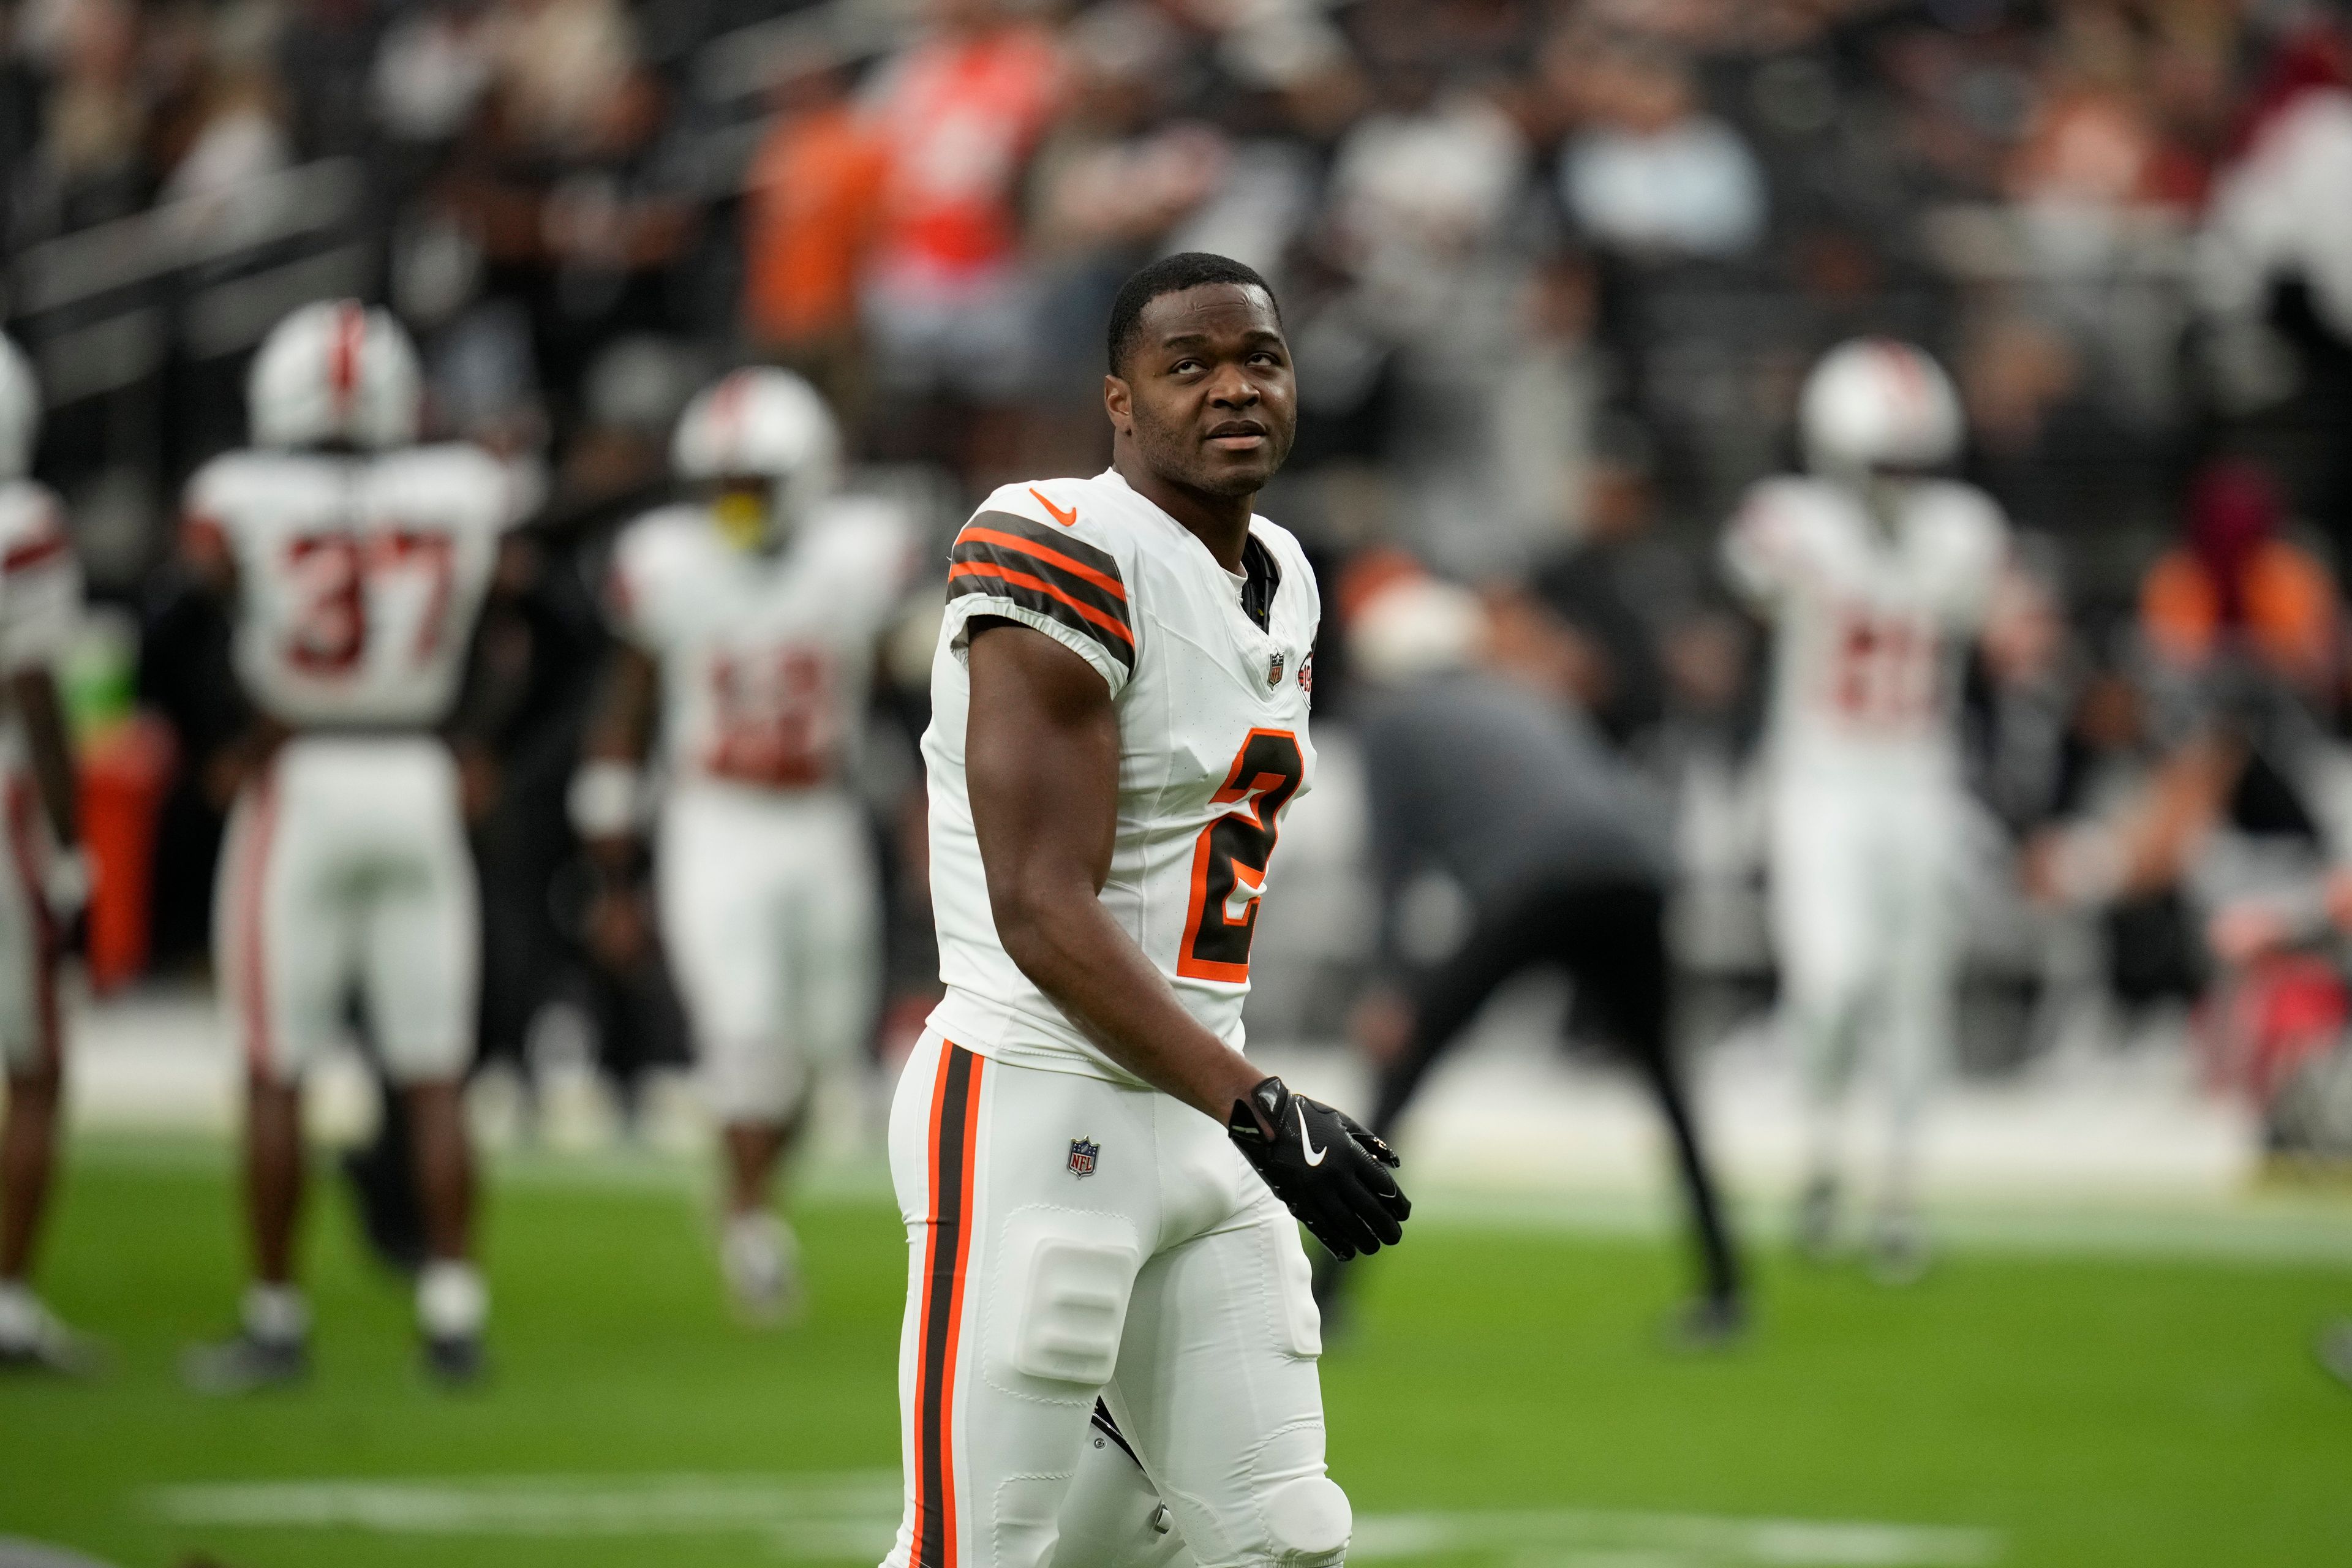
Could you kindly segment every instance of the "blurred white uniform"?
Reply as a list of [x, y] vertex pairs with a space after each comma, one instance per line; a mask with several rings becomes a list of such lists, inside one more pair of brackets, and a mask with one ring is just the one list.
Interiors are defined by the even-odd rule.
[[[1297, 1226], [1214, 1121], [1142, 1084], [1108, 1060], [1015, 965], [994, 928], [966, 782], [969, 623], [1002, 616], [1034, 627], [1083, 657], [1108, 684], [1121, 736], [1118, 831], [1101, 902], [1207, 1028], [1239, 1047], [1254, 923], [1284, 811], [1313, 781], [1307, 690], [1320, 605], [1312, 570], [1293, 537], [1260, 518], [1252, 521], [1246, 590], [1176, 521], [1110, 474], [998, 489], [956, 539], [932, 679], [933, 717], [923, 744], [929, 790], [932, 891], [947, 993], [905, 1070], [892, 1109], [889, 1154], [911, 1254], [900, 1372], [907, 1489], [905, 1516], [887, 1568], [1011, 1568], [1112, 1558], [1055, 1554], [1065, 1519], [1089, 1543], [1135, 1484], [1129, 1461], [1090, 1429], [1094, 1401], [1104, 1398], [1192, 1555], [1202, 1564], [1335, 1565], [1349, 1535], [1349, 1504], [1326, 1472], [1318, 1319]], [[1243, 607], [1255, 595], [1265, 626]]]
[[478, 902], [454, 760], [436, 732], [456, 700], [473, 633], [514, 508], [505, 469], [472, 447], [445, 445], [364, 458], [248, 450], [216, 458], [190, 481], [187, 524], [229, 552], [239, 584], [232, 660], [253, 705], [296, 731], [242, 793], [232, 816], [215, 894], [216, 963], [253, 1069], [287, 1081], [339, 1034], [345, 995], [356, 985], [388, 1068], [401, 1082], [454, 1077], [466, 1066], [478, 990]]
[[[0, 722], [0, 789], [5, 789], [6, 853], [0, 856], [0, 1068], [27, 1069], [54, 1058], [59, 1047], [53, 982], [53, 955], [42, 872], [48, 840], [12, 704]], [[55, 661], [76, 624], [80, 602], [79, 575], [56, 500], [45, 488], [27, 480], [0, 482], [0, 680]]]
[[1993, 502], [1971, 487], [1923, 480], [1904, 486], [1892, 530], [1872, 518], [1856, 490], [1827, 481], [1780, 477], [1755, 486], [1725, 540], [1730, 577], [1773, 621], [1776, 632], [1768, 739], [1772, 782], [1772, 900], [1785, 994], [1817, 1084], [1835, 1087], [1848, 1075], [1864, 1008], [1880, 1008], [1889, 1076], [1902, 1113], [1940, 1064], [1948, 1028], [1961, 783], [1956, 723], [1960, 657], [1979, 627], [2006, 552], [2006, 527]]
[[914, 552], [909, 529], [897, 510], [878, 501], [844, 499], [823, 503], [779, 552], [745, 551], [729, 542], [704, 509], [677, 505], [634, 522], [617, 542], [608, 595], [620, 632], [658, 664], [662, 679], [661, 759], [668, 780], [656, 843], [657, 906], [667, 950], [686, 1004], [716, 1110], [727, 1121], [782, 1122], [797, 1106], [812, 1061], [850, 1054], [861, 1040], [878, 996], [878, 902], [866, 817], [845, 784], [862, 733], [880, 634], [907, 582]]

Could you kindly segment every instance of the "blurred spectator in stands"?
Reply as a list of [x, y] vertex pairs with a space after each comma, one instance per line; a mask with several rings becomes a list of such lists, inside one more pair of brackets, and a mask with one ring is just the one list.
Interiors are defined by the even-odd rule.
[[952, 455], [970, 474], [1005, 455], [1004, 404], [1025, 387], [1032, 373], [1029, 301], [1021, 266], [1018, 197], [1029, 163], [1062, 101], [1062, 68], [1054, 36], [1008, 0], [930, 0], [925, 30], [884, 70], [868, 103], [887, 159], [864, 306], [881, 392], [923, 416], [892, 420], [893, 434], [914, 442], [916, 456]]
[[667, 112], [659, 79], [639, 62], [630, 17], [616, 0], [503, 0], [490, 20], [491, 87], [472, 130], [460, 140], [443, 198], [478, 241], [488, 261], [487, 288], [530, 301], [543, 385], [572, 390], [599, 346], [614, 332], [666, 322], [666, 269], [679, 260], [699, 219], [677, 171], [657, 155]]
[[2322, 560], [2282, 534], [2285, 510], [2277, 486], [2263, 470], [2240, 461], [2211, 463], [2198, 475], [2189, 493], [2184, 540], [2152, 563], [2142, 581], [2139, 623], [2145, 642], [2163, 672], [2200, 683], [2200, 706], [2212, 702], [2211, 683], [2239, 670], [2295, 696], [2315, 715], [2333, 718], [2343, 691], [2342, 608], [2334, 576]]
[[1599, 279], [1587, 258], [1560, 252], [1540, 261], [1526, 281], [1515, 346], [1497, 369], [1490, 460], [1496, 479], [1498, 521], [1510, 531], [1520, 562], [1530, 562], [1583, 537], [1592, 489], [1590, 468], [1599, 412], [1613, 389], [1613, 370], [1594, 336], [1599, 301]]
[[2274, 54], [2245, 114], [2232, 155], [2216, 184], [2200, 252], [2199, 293], [2214, 337], [2211, 354], [2225, 413], [2260, 416], [2278, 431], [2298, 498], [2343, 562], [2352, 562], [2352, 53], [2343, 25], [2314, 24], [2290, 36]]
[[1329, 329], [1344, 319], [1365, 339], [1365, 353], [1388, 354], [1391, 398], [1384, 448], [1405, 496], [1406, 526], [1416, 552], [1451, 571], [1475, 576], [1524, 565], [1497, 493], [1498, 472], [1492, 460], [1499, 391], [1495, 374], [1521, 339], [1520, 314], [1527, 269], [1511, 226], [1528, 195], [1528, 152], [1512, 119], [1424, 34], [1406, 29], [1416, 13], [1391, 8], [1389, 25], [1369, 29], [1373, 107], [1338, 143], [1328, 182], [1328, 247], [1354, 283], [1345, 316], [1317, 323], [1304, 371], [1330, 355]]
[[226, 200], [250, 182], [291, 166], [294, 152], [284, 123], [284, 98], [274, 77], [260, 68], [248, 66], [218, 70], [205, 87], [192, 138], [165, 177], [158, 199], [166, 202], [195, 199]]
[[809, 377], [823, 390], [849, 429], [860, 427], [864, 409], [864, 348], [858, 329], [857, 279], [872, 234], [878, 184], [885, 168], [881, 129], [856, 107], [845, 61], [813, 47], [780, 61], [772, 97], [776, 117], [746, 174], [744, 322], [747, 336], [759, 353]]
[[1665, 717], [1669, 697], [1664, 649], [1698, 607], [1700, 584], [1688, 552], [1657, 534], [1652, 443], [1640, 428], [1619, 423], [1605, 433], [1588, 475], [1581, 540], [1538, 566], [1530, 581], [1536, 599], [1581, 647], [1583, 670], [1576, 685], [1580, 704], [1612, 741], [1622, 746], [1648, 731]]
[[1751, 151], [1733, 126], [1705, 112], [1687, 64], [1675, 55], [1647, 42], [1597, 38], [1573, 28], [1547, 52], [1548, 75], [1579, 124], [1562, 153], [1559, 178], [1562, 203], [1581, 231], [1595, 243], [1643, 258], [1734, 258], [1752, 251], [1763, 236], [1768, 216], [1763, 175]]
[[1074, 384], [1089, 405], [1098, 402], [1101, 350], [1098, 329], [1123, 279], [1160, 247], [1167, 234], [1216, 193], [1225, 172], [1227, 150], [1220, 132], [1198, 121], [1170, 116], [1170, 91], [1183, 62], [1183, 39], [1162, 11], [1139, 0], [1111, 0], [1077, 18], [1063, 39], [1069, 79], [1069, 109], [1039, 151], [1031, 177], [1030, 244], [1043, 277], [1042, 338], [1078, 372], [1055, 379]]
[[2202, 194], [2203, 171], [2193, 153], [2166, 140], [2151, 115], [2143, 85], [2151, 45], [2135, 33], [2130, 18], [2119, 8], [2098, 5], [2063, 6], [2038, 98], [2010, 160], [2005, 184], [2015, 199], [2047, 215], [2082, 216], [2134, 206], [2192, 207]]
[[445, 145], [456, 138], [472, 120], [493, 75], [488, 7], [479, 0], [437, 0], [411, 9], [392, 24], [383, 37], [371, 71], [370, 93], [378, 121], [395, 141], [434, 146]]
[[129, 0], [71, 0], [71, 4], [50, 8], [45, 18], [26, 16], [25, 47], [47, 82], [39, 101], [38, 157], [21, 174], [11, 170], [11, 185], [21, 180], [19, 239], [64, 232], [128, 214], [144, 204], [152, 192], [145, 159], [149, 106], [140, 77], [140, 17]]

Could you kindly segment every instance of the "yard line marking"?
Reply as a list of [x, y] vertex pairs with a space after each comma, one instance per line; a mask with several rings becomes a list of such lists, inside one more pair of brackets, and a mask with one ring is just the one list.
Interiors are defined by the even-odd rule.
[[[390, 1481], [360, 1479], [174, 1486], [145, 1494], [150, 1509], [176, 1523], [242, 1528], [339, 1529], [410, 1535], [572, 1537], [756, 1534], [785, 1561], [832, 1562], [877, 1556], [887, 1547], [898, 1520], [902, 1487], [895, 1470], [806, 1475], [563, 1476]], [[1435, 1555], [1465, 1556], [1521, 1568], [1599, 1568], [1639, 1563], [1656, 1568], [1983, 1568], [2000, 1560], [2004, 1542], [1998, 1531], [1961, 1527], [1575, 1509], [1556, 1510], [1423, 1510], [1362, 1516], [1356, 1522], [1350, 1560], [1391, 1563]]]

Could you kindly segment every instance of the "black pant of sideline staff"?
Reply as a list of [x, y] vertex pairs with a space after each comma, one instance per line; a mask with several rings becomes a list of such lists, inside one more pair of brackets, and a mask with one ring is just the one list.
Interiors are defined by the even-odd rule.
[[1370, 1128], [1387, 1138], [1429, 1070], [1502, 984], [1528, 968], [1549, 964], [1564, 970], [1576, 984], [1579, 1005], [1588, 1007], [1644, 1080], [1667, 1123], [1700, 1263], [1702, 1296], [1694, 1331], [1720, 1333], [1738, 1327], [1740, 1290], [1738, 1264], [1702, 1150], [1671, 1039], [1671, 974], [1664, 933], [1664, 904], [1662, 890], [1643, 881], [1575, 881], [1545, 882], [1500, 900], [1482, 914], [1457, 952], [1414, 987], [1414, 1022], [1405, 1049], [1383, 1075]]

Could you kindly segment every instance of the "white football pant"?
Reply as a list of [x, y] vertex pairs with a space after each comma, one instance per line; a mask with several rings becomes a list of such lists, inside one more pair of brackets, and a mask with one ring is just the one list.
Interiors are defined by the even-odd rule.
[[1777, 780], [1773, 808], [1772, 903], [1787, 1025], [1793, 1033], [1816, 1118], [1817, 1159], [1830, 1163], [1836, 1115], [1865, 1050], [1888, 1098], [1886, 1204], [1906, 1204], [1924, 1100], [1948, 1059], [1951, 1025], [1959, 812], [1955, 785], [1938, 774], [1835, 775], [1792, 771]]
[[715, 1112], [726, 1122], [783, 1123], [800, 1105], [814, 1064], [852, 1057], [863, 1043], [878, 1002], [878, 899], [867, 825], [853, 799], [830, 790], [781, 794], [712, 782], [681, 786], [664, 805], [657, 845], [657, 903], [664, 942], [695, 1041], [701, 1073]]
[[1320, 1325], [1297, 1225], [1213, 1120], [1165, 1095], [1076, 1074], [998, 1063], [952, 1046], [933, 1031], [913, 1051], [894, 1098], [889, 1137], [893, 1177], [910, 1242], [909, 1293], [899, 1358], [906, 1510], [887, 1568], [1111, 1568], [1056, 1552], [1066, 1518], [1081, 1552], [1134, 1533], [1135, 1481], [1090, 1421], [1102, 1396], [1191, 1559], [1207, 1568], [1330, 1568], [1343, 1561], [1351, 1523], [1347, 1498], [1327, 1474], [1319, 1378]]
[[286, 1084], [344, 1033], [345, 1005], [355, 991], [387, 1073], [401, 1084], [457, 1079], [467, 1066], [475, 1030], [479, 955], [478, 890], [464, 826], [457, 769], [445, 743], [430, 735], [299, 734], [289, 740], [242, 792], [232, 815], [216, 879], [214, 945], [224, 1001], [252, 1073]]

